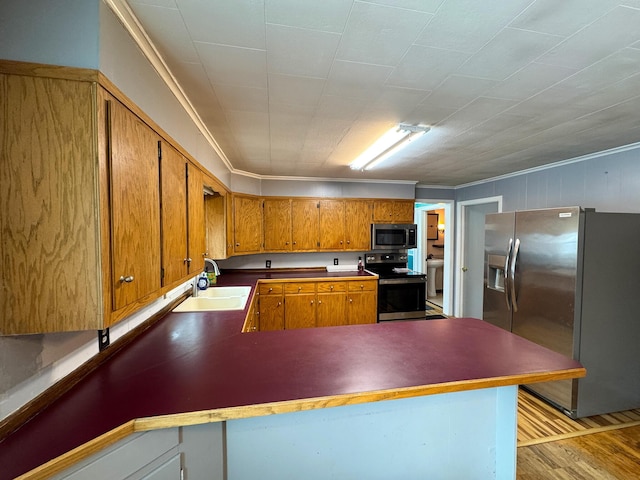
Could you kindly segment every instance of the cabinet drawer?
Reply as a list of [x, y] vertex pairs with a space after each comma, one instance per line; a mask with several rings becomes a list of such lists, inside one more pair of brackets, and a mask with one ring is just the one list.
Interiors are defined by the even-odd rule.
[[285, 294], [292, 294], [315, 293], [315, 286], [316, 286], [315, 282], [310, 282], [306, 283], [286, 283], [284, 286], [284, 290]]
[[259, 294], [261, 295], [278, 294], [282, 294], [283, 290], [283, 283], [260, 283], [259, 286]]
[[346, 282], [318, 282], [317, 285], [317, 292], [320, 293], [345, 292], [347, 291], [347, 287]]
[[373, 291], [377, 289], [377, 281], [353, 281], [348, 283], [348, 289], [350, 292], [361, 291]]

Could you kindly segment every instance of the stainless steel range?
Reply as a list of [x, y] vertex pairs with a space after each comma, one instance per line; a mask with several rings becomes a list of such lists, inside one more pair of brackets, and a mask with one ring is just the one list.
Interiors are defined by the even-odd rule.
[[365, 254], [365, 268], [370, 271], [379, 275], [378, 298], [378, 321], [404, 320], [415, 319], [426, 319], [426, 274], [407, 269], [407, 261], [408, 257], [406, 251], [396, 251], [394, 252], [369, 252]]

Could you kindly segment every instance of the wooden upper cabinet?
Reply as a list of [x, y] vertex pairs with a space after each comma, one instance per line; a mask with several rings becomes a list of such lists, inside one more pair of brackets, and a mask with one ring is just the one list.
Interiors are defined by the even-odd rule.
[[291, 230], [292, 226], [291, 219], [291, 199], [268, 198], [264, 198], [264, 210], [263, 214], [264, 228], [264, 250], [272, 252], [284, 252], [291, 251], [292, 247]]
[[415, 200], [396, 200], [394, 203], [394, 213], [397, 223], [407, 223], [411, 224], [414, 223]]
[[373, 205], [373, 221], [376, 223], [414, 223], [414, 200], [374, 200]]
[[312, 199], [297, 199], [295, 198], [291, 200], [292, 230], [292, 251], [317, 251], [319, 246], [319, 207], [318, 200]]
[[262, 227], [262, 200], [258, 197], [239, 195], [233, 195], [234, 206], [233, 211], [235, 243], [234, 244], [234, 252], [243, 254], [260, 252], [262, 248]]
[[4, 74], [0, 74], [0, 250], [3, 264], [0, 270], [0, 335], [25, 334], [103, 328], [103, 295], [101, 272], [109, 267], [108, 261], [102, 264], [100, 228], [99, 173], [96, 145], [96, 87], [90, 83]]
[[111, 177], [110, 185], [112, 242], [112, 272], [113, 310], [119, 310], [160, 289], [160, 212], [159, 189], [158, 135], [127, 108], [115, 99], [110, 99], [108, 105], [109, 130], [110, 134], [108, 139], [110, 156], [109, 161]]
[[367, 200], [345, 200], [345, 250], [351, 250], [362, 251], [371, 249], [371, 238], [372, 210], [372, 202]]
[[345, 202], [341, 200], [319, 200], [319, 225], [320, 241], [319, 250], [328, 250], [335, 251], [344, 249], [345, 241]]
[[160, 160], [161, 198], [162, 280], [162, 286], [170, 286], [175, 285], [188, 275], [187, 239], [187, 160], [176, 150], [164, 141], [160, 141], [159, 146]]
[[187, 251], [188, 259], [188, 273], [191, 274], [200, 272], [204, 270], [204, 258], [209, 256], [205, 241], [206, 233], [206, 227], [204, 213], [204, 184], [203, 180], [204, 176], [203, 172], [191, 162], [187, 162], [187, 215], [188, 247]]

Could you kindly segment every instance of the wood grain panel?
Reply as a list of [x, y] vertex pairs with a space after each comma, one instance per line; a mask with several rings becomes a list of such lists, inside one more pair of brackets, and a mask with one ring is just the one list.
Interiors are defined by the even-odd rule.
[[292, 209], [292, 247], [293, 251], [317, 251], [319, 239], [319, 212], [317, 199], [292, 199], [291, 207]]
[[316, 327], [319, 327], [345, 325], [347, 316], [347, 295], [345, 290], [332, 293], [317, 293]]
[[328, 250], [335, 251], [344, 249], [345, 227], [345, 210], [344, 201], [340, 200], [319, 200], [319, 219], [320, 241], [319, 250]]
[[345, 249], [360, 251], [365, 251], [371, 249], [372, 202], [364, 200], [347, 200], [345, 203], [345, 238], [346, 240]]
[[274, 199], [264, 198], [264, 247], [265, 251], [290, 251], [292, 247], [291, 244], [291, 203], [290, 199]]
[[[110, 147], [111, 197], [113, 282], [114, 310], [120, 309], [160, 290], [160, 226], [159, 193], [158, 136], [145, 124], [117, 101], [112, 101], [110, 105]], [[120, 277], [133, 277], [133, 281], [129, 283], [120, 281]]]
[[90, 83], [19, 76], [2, 75], [0, 82], [0, 227], [2, 234], [0, 249], [2, 264], [0, 271], [0, 333], [5, 334], [68, 331], [100, 327], [102, 320], [102, 302], [99, 268], [99, 221], [97, 153], [95, 138], [96, 118], [94, 90]]
[[247, 196], [234, 195], [235, 253], [256, 253], [261, 250], [262, 240], [262, 203], [260, 198]]
[[[189, 268], [189, 274], [204, 271], [204, 258], [209, 256], [206, 248], [205, 235], [206, 228], [204, 215], [203, 172], [193, 164], [189, 162], [188, 167], [187, 197], [188, 199], [188, 257], [192, 259]], [[220, 225], [224, 225], [223, 221]]]
[[162, 263], [163, 274], [162, 281], [163, 286], [175, 285], [188, 275], [187, 254], [187, 194], [186, 159], [178, 152], [165, 142], [161, 140], [161, 156], [160, 167], [161, 189], [161, 227]]
[[205, 243], [206, 241], [206, 250], [210, 258], [217, 259], [223, 259], [227, 257], [227, 221], [226, 202], [229, 201], [229, 196], [207, 195], [204, 199], [206, 234]]

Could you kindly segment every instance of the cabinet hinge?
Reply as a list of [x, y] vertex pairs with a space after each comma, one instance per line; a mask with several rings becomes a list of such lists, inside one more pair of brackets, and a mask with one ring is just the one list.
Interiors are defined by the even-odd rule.
[[317, 207], [319, 210], [320, 206], [320, 202], [317, 203]]
[[165, 273], [165, 269], [163, 268], [161, 268], [161, 279], [164, 279]]
[[158, 159], [161, 160], [162, 158], [162, 154], [161, 143], [162, 142], [158, 141]]

